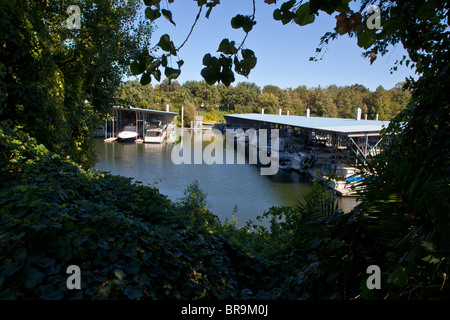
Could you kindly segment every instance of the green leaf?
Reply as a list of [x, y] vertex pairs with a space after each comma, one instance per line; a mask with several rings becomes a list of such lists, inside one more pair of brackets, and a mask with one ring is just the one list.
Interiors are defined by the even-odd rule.
[[45, 273], [43, 273], [34, 268], [30, 267], [26, 268], [25, 272], [26, 276], [25, 282], [24, 284], [27, 289], [32, 289], [41, 284], [45, 276]]
[[201, 70], [201, 74], [207, 84], [212, 85], [217, 82], [219, 78], [219, 74], [215, 68], [207, 67], [206, 67]]
[[165, 35], [161, 36], [160, 40], [157, 45], [158, 46], [163, 50], [170, 53], [174, 55], [176, 55], [176, 52], [175, 47], [173, 43], [170, 39], [170, 36], [167, 34], [163, 34]]
[[211, 54], [207, 53], [209, 54], [205, 54], [202, 61], [203, 65], [207, 66], [210, 65], [211, 59], [212, 58]]
[[138, 299], [143, 296], [143, 293], [141, 289], [136, 287], [127, 287], [124, 292], [128, 297], [130, 299]]
[[234, 73], [232, 72], [231, 68], [223, 68], [222, 72], [220, 74], [220, 79], [224, 85], [225, 84], [228, 87], [231, 83], [235, 81]]
[[151, 72], [151, 73], [159, 83], [160, 79], [161, 81], [161, 71], [158, 69], [156, 69]]
[[173, 68], [168, 67], [166, 68], [165, 69], [165, 76], [169, 79], [176, 79], [181, 74], [181, 70], [177, 69], [173, 69]]
[[282, 4], [280, 8], [281, 11], [287, 11], [293, 7], [296, 2], [295, 0], [291, 0], [289, 1], [288, 1]]
[[275, 9], [273, 13], [273, 16], [274, 20], [279, 21], [283, 18], [283, 16], [280, 10], [281, 9]]
[[114, 273], [116, 277], [120, 280], [124, 280], [123, 279], [125, 276], [123, 272], [119, 270], [114, 270]]
[[175, 26], [176, 26], [176, 25], [172, 18], [172, 14], [171, 11], [164, 9], [162, 9], [161, 12], [165, 18], [169, 21]]
[[154, 21], [160, 17], [161, 17], [161, 12], [157, 9], [152, 9], [148, 7], [145, 10], [145, 15], [149, 20]]
[[376, 39], [376, 35], [375, 30], [370, 30], [366, 28], [368, 27], [365, 27], [358, 32], [357, 36], [358, 40], [357, 42], [358, 46], [362, 48], [367, 49], [375, 43]]
[[309, 2], [300, 6], [298, 10], [296, 12], [296, 17], [294, 18], [294, 22], [301, 26], [303, 26], [314, 22], [315, 18], [315, 15], [310, 13], [310, 7]]
[[237, 15], [231, 19], [231, 26], [235, 29], [243, 28], [243, 30], [247, 33], [251, 31], [253, 27], [254, 24], [256, 24], [256, 22], [252, 20], [250, 16], [238, 14], [239, 15]]
[[403, 287], [407, 285], [408, 279], [408, 272], [406, 268], [404, 267], [398, 269], [392, 273], [391, 280], [393, 284], [399, 287]]
[[131, 70], [131, 71], [133, 74], [134, 75], [138, 75], [144, 72], [145, 70], [145, 65], [139, 61], [133, 61], [130, 66]]
[[177, 60], [177, 64], [180, 69], [184, 64], [184, 61], [183, 60], [179, 60], [178, 62]]
[[230, 42], [228, 39], [223, 39], [221, 42], [217, 51], [219, 52], [223, 52], [225, 54], [235, 54], [238, 52], [236, 47], [235, 46], [235, 42], [233, 41]]
[[147, 72], [145, 72], [141, 77], [140, 81], [141, 85], [146, 86], [144, 85], [148, 85], [151, 81], [151, 77], [149, 73]]
[[147, 6], [158, 6], [159, 8], [160, 1], [162, 0], [144, 0], [144, 4]]

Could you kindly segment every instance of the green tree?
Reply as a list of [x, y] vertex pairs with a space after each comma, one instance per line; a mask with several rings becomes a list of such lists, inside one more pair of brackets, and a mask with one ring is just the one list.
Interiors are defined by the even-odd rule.
[[76, 161], [88, 167], [93, 165], [95, 156], [92, 144], [92, 133], [101, 118], [108, 112], [115, 101], [117, 89], [123, 75], [129, 73], [129, 60], [132, 52], [149, 44], [152, 29], [148, 21], [139, 20], [140, 2], [130, 0], [126, 6], [119, 0], [113, 2], [105, 0], [73, 1], [71, 5], [78, 5], [81, 9], [81, 29], [69, 29], [66, 22], [68, 5], [63, 1], [13, 1], [1, 1], [0, 8], [0, 35], [2, 45], [0, 49], [0, 120], [8, 119], [27, 128], [28, 132], [51, 150], [72, 158]]

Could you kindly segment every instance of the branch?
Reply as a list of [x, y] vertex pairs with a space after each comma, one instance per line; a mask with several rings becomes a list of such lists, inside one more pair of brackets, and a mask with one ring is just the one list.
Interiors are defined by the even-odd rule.
[[202, 10], [203, 6], [204, 5], [200, 6], [199, 11], [194, 22], [188, 35], [182, 44], [175, 50], [178, 51], [183, 47], [190, 37], [200, 17]]
[[[248, 32], [247, 32], [243, 40], [240, 45], [237, 49], [238, 53], [240, 51], [244, 44], [248, 36]], [[253, 8], [252, 19], [252, 23], [255, 19], [255, 17], [256, 7], [255, 0], [251, 1], [253, 2]]]

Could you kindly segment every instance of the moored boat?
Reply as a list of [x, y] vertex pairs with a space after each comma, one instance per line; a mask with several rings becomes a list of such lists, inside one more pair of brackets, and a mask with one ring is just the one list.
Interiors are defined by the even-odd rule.
[[125, 126], [123, 130], [120, 133], [119, 131], [118, 138], [117, 136], [119, 142], [135, 142], [138, 137], [138, 133], [135, 131], [137, 131], [136, 126]]

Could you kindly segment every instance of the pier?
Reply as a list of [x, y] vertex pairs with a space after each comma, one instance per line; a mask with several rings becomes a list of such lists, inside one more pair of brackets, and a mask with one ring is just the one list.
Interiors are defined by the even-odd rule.
[[279, 114], [234, 114], [224, 115], [227, 128], [238, 129], [279, 129], [280, 141], [280, 168], [289, 171], [293, 171], [330, 182], [328, 186], [338, 194], [344, 196], [355, 195], [361, 178], [357, 169], [358, 162], [370, 161], [370, 157], [381, 152], [381, 130], [389, 125], [389, 121], [361, 119], [361, 109], [357, 108], [354, 119], [311, 117], [308, 108], [305, 116], [282, 115], [280, 110]]
[[116, 141], [120, 132], [127, 126], [135, 127], [137, 138], [134, 142], [143, 142], [148, 127], [151, 123], [160, 122], [167, 132], [167, 140], [170, 142], [176, 136], [177, 112], [169, 112], [169, 106], [167, 106], [166, 111], [153, 110], [129, 107], [114, 106], [112, 109], [112, 114], [109, 115], [105, 121], [93, 134], [97, 137], [103, 137], [105, 142], [112, 142]]

